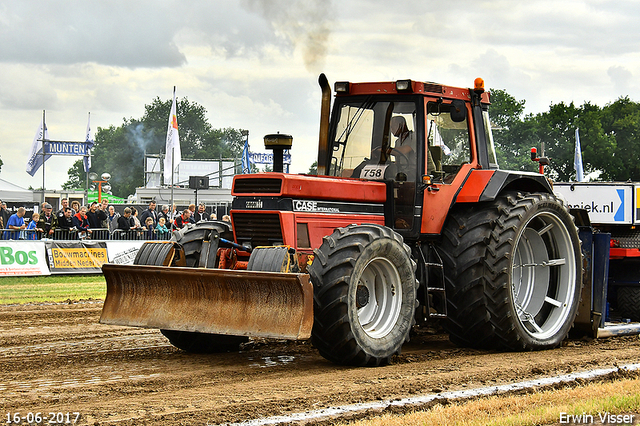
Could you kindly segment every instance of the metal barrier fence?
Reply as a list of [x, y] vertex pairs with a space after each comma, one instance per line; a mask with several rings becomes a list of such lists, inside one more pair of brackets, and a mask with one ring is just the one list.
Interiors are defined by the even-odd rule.
[[111, 234], [107, 228], [101, 228], [89, 229], [90, 232], [80, 231], [76, 229], [58, 229], [54, 229], [54, 233], [50, 235], [43, 235], [43, 233], [34, 229], [16, 230], [0, 229], [0, 240], [39, 240], [43, 239], [62, 240], [83, 240], [85, 239], [96, 240], [169, 240], [173, 232], [159, 232], [155, 230], [127, 230], [129, 231], [116, 230]]

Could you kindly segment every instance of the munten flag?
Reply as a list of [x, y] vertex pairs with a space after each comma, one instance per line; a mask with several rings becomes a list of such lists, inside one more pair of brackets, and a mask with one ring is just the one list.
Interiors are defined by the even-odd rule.
[[89, 172], [91, 165], [91, 154], [90, 150], [94, 145], [95, 143], [93, 139], [91, 139], [90, 130], [91, 132], [90, 125], [90, 112], [89, 115], [86, 131], [86, 136], [85, 141], [87, 148], [87, 155], [83, 158], [84, 165], [84, 169], [85, 173]]
[[[26, 168], [27, 173], [34, 177], [36, 172], [51, 155], [45, 155], [44, 159], [42, 154], [43, 144], [42, 140], [43, 138], [43, 123], [41, 122], [35, 135], [33, 141]], [[47, 140], [49, 139], [48, 131], [45, 123], [44, 128], [44, 139]]]
[[575, 144], [574, 163], [574, 167], [576, 171], [576, 182], [584, 182], [583, 169], [583, 164], [582, 160], [581, 147], [579, 135], [579, 130], [580, 129], [576, 128], [575, 135]]
[[[174, 183], [173, 175], [178, 166], [181, 161], [181, 154], [178, 131], [178, 127], [176, 111], [176, 101], [175, 88], [174, 86], [173, 100], [169, 118], [166, 142], [166, 149], [164, 161], [164, 184], [169, 185]], [[173, 171], [172, 168], [172, 162], [173, 164]]]

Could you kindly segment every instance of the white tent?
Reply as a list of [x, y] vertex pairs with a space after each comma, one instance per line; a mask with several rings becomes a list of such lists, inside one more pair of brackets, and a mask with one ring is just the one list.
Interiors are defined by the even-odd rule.
[[33, 191], [23, 188], [2, 179], [0, 179], [0, 200], [7, 202], [24, 202], [33, 203]]

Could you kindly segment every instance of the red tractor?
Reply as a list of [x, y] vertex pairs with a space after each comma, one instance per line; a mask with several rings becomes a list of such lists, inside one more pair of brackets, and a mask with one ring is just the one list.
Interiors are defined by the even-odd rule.
[[[580, 240], [572, 215], [554, 195], [549, 181], [542, 174], [499, 170], [488, 116], [489, 97], [480, 78], [472, 89], [408, 80], [371, 83], [336, 82], [332, 109], [331, 90], [325, 76], [321, 74], [322, 101], [317, 176], [284, 174], [276, 161], [275, 172], [235, 176], [233, 187], [232, 227], [223, 222], [204, 222], [177, 232], [172, 242], [145, 243], [132, 266], [104, 265], [108, 291], [101, 319], [102, 323], [160, 328], [173, 344], [188, 351], [207, 352], [230, 350], [252, 336], [310, 340], [323, 356], [336, 363], [354, 365], [377, 365], [387, 363], [409, 339], [412, 327], [440, 318], [454, 343], [465, 346], [511, 350], [534, 350], [558, 346], [572, 327], [580, 300], [583, 273]], [[291, 137], [271, 134], [264, 142], [278, 153], [291, 145]]]

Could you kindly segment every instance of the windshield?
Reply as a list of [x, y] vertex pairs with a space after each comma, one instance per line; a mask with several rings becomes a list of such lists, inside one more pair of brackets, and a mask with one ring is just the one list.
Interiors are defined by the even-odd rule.
[[416, 150], [417, 108], [415, 102], [399, 101], [390, 101], [378, 102], [372, 97], [355, 101], [351, 99], [337, 105], [333, 114], [338, 114], [337, 125], [333, 137], [332, 152], [329, 170], [329, 174], [333, 176], [379, 179], [414, 180], [416, 175]]

